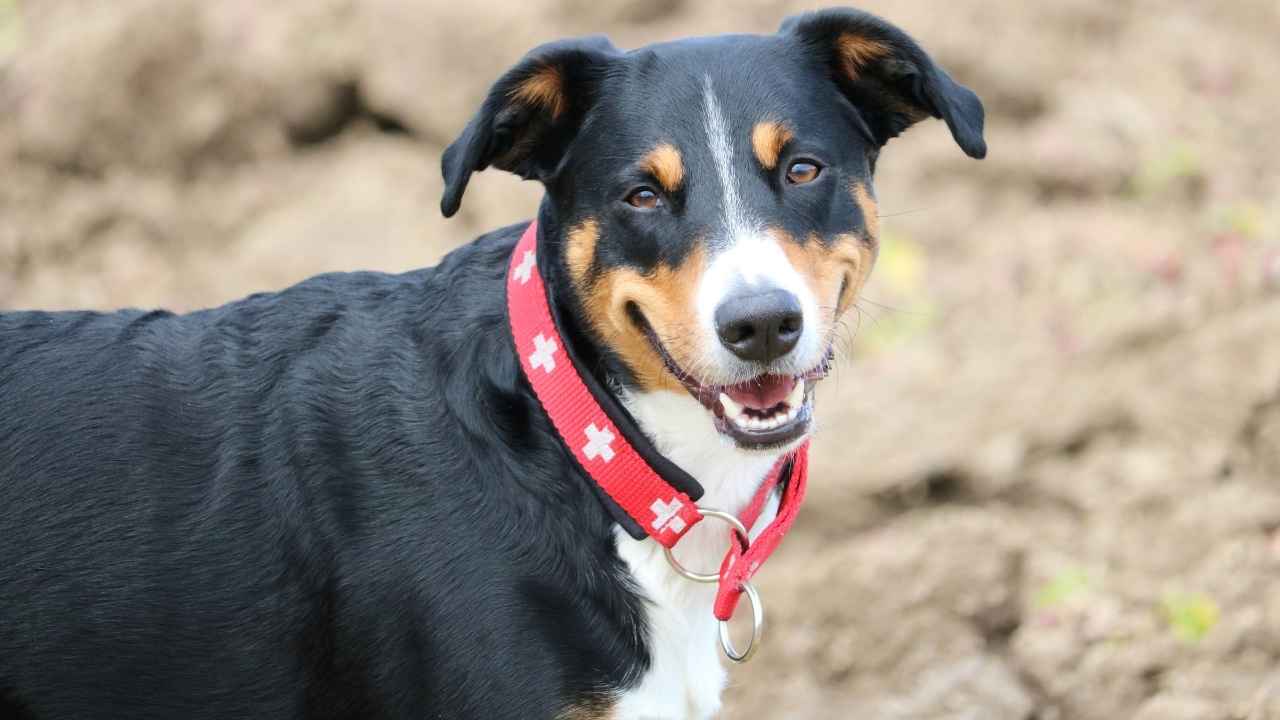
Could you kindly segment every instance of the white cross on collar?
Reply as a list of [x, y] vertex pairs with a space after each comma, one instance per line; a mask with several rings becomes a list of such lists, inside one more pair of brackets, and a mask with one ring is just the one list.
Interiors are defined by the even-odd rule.
[[536, 261], [535, 251], [529, 250], [525, 252], [520, 263], [513, 272], [513, 276], [520, 281], [521, 284], [526, 284], [529, 280]]
[[593, 460], [599, 456], [606, 463], [610, 462], [616, 454], [610, 446], [615, 437], [607, 428], [602, 429], [591, 423], [583, 430], [589, 441], [583, 446], [583, 452], [586, 457]]
[[555, 340], [547, 338], [540, 333], [534, 337], [535, 351], [528, 356], [531, 367], [544, 369], [549, 375], [556, 367], [554, 355], [558, 349], [558, 345]]
[[686, 523], [678, 514], [684, 504], [677, 498], [673, 497], [668, 503], [659, 499], [654, 501], [649, 508], [656, 515], [651, 527], [659, 532], [669, 530], [678, 534], [684, 530]]

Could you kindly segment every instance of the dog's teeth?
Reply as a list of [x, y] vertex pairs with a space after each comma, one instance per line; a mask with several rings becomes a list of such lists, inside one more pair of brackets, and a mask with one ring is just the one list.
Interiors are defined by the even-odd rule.
[[786, 399], [787, 404], [792, 411], [797, 410], [803, 402], [805, 393], [806, 381], [799, 379], [795, 382], [795, 386]]
[[803, 401], [792, 404], [789, 405], [786, 415], [787, 421], [796, 418], [799, 414], [803, 406]]
[[743, 407], [735, 402], [725, 393], [721, 393], [718, 397], [726, 417], [737, 420], [743, 416]]
[[736, 402], [725, 393], [720, 393], [718, 399], [723, 412], [723, 417], [734, 425], [741, 429], [756, 432], [769, 431], [782, 426], [798, 417], [804, 403], [805, 393], [805, 382], [799, 379], [780, 409], [765, 417], [747, 413], [745, 406]]

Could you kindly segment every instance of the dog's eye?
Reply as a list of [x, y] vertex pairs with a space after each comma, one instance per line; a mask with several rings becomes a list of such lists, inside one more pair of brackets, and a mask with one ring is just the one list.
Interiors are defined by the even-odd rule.
[[814, 162], [801, 160], [791, 164], [786, 174], [786, 178], [789, 183], [798, 185], [810, 183], [817, 179], [821, 173], [821, 167]]
[[653, 189], [646, 186], [642, 186], [633, 190], [626, 198], [626, 202], [634, 207], [641, 209], [653, 209], [661, 206], [661, 200], [659, 196]]

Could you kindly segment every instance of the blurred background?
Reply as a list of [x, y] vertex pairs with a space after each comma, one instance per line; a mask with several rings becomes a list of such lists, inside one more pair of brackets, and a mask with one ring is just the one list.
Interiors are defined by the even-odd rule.
[[[878, 166], [884, 247], [837, 372], [823, 390], [812, 502], [761, 582], [771, 625], [759, 659], [732, 672], [726, 718], [1280, 719], [1280, 170], [1275, 72], [1280, 68], [1280, 5], [1273, 1], [991, 0], [864, 2], [905, 29], [987, 104], [989, 159], [965, 159], [940, 123], [924, 123], [889, 145]], [[439, 155], [479, 103], [492, 80], [537, 42], [604, 31], [622, 48], [698, 33], [767, 32], [808, 3], [712, 0], [539, 0], [534, 2], [370, 0], [32, 0], [0, 0], [0, 308], [205, 307], [331, 270], [420, 268], [482, 231], [531, 216], [540, 188], [491, 171], [474, 178], [459, 218], [439, 216]]]

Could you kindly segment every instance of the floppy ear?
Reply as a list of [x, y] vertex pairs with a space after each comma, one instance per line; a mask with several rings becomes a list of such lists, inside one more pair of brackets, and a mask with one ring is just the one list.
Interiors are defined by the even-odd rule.
[[605, 37], [590, 37], [549, 43], [534, 49], [495, 83], [480, 109], [461, 134], [444, 152], [442, 164], [445, 187], [440, 209], [447, 218], [456, 213], [471, 174], [490, 165], [529, 178], [545, 179], [552, 173], [595, 98], [600, 80], [609, 62], [619, 53]]
[[987, 151], [983, 137], [984, 111], [981, 102], [972, 91], [954, 81], [903, 31], [871, 14], [851, 9], [831, 9], [792, 17], [785, 20], [779, 32], [794, 37], [806, 50], [828, 66], [839, 88], [861, 114], [878, 142], [882, 145], [925, 117], [943, 118], [957, 143], [970, 157], [983, 158]]

